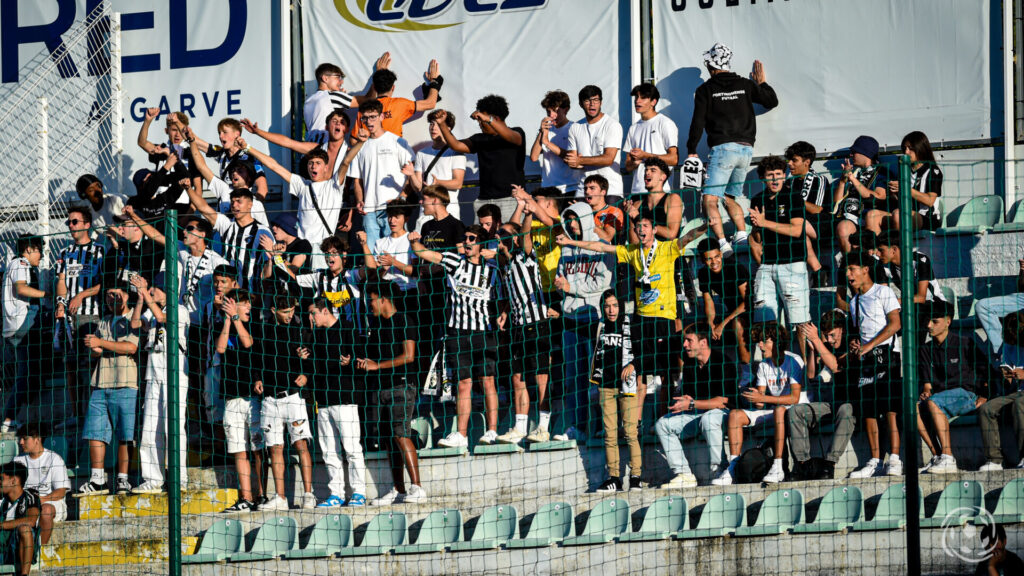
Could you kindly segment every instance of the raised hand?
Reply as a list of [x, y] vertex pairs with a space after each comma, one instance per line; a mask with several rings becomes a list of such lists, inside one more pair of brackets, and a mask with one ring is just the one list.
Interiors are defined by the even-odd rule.
[[254, 122], [247, 118], [243, 118], [240, 122], [243, 127], [250, 133], [255, 134], [259, 131], [258, 123]]
[[147, 120], [152, 120], [158, 117], [160, 112], [159, 108], [154, 107], [146, 109], [145, 116]]
[[753, 70], [750, 77], [755, 83], [761, 84], [766, 82], [766, 75], [764, 69], [763, 63], [759, 60], [755, 60], [753, 66]]
[[432, 59], [428, 65], [427, 71], [425, 75], [427, 81], [431, 81], [435, 79], [439, 76], [439, 67], [438, 63], [436, 59]]

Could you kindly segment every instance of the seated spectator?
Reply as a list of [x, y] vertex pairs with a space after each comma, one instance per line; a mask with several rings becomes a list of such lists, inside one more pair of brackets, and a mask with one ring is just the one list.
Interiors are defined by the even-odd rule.
[[986, 462], [979, 470], [985, 472], [1003, 470], [1003, 455], [1001, 449], [1000, 426], [1000, 415], [1008, 409], [1011, 414], [1020, 460], [1015, 467], [1024, 470], [1024, 312], [1015, 312], [1004, 318], [1002, 334], [1004, 342], [1001, 348], [1000, 360], [1001, 386], [992, 386], [992, 398], [978, 409], [978, 414]]
[[753, 408], [730, 410], [728, 415], [729, 465], [712, 480], [713, 485], [723, 486], [732, 485], [738, 460], [741, 453], [745, 426], [765, 425], [774, 421], [773, 464], [762, 481], [766, 483], [779, 483], [785, 479], [782, 459], [785, 442], [785, 417], [787, 410], [795, 405], [809, 402], [808, 394], [803, 389], [805, 364], [799, 356], [786, 350], [789, 335], [774, 321], [755, 325], [752, 329], [752, 340], [760, 349], [763, 359], [758, 366], [754, 387], [748, 387], [740, 392], [741, 399], [749, 403]]
[[660, 487], [670, 489], [690, 488], [698, 486], [697, 479], [691, 470], [682, 447], [681, 438], [700, 437], [707, 442], [710, 455], [709, 461], [711, 478], [717, 477], [722, 466], [724, 453], [723, 424], [738, 401], [737, 375], [735, 365], [725, 359], [719, 348], [711, 348], [712, 329], [710, 323], [700, 322], [687, 326], [684, 331], [683, 349], [687, 360], [683, 367], [683, 376], [678, 394], [673, 396], [674, 403], [669, 406], [669, 414], [656, 421], [655, 431], [673, 475], [672, 479]]
[[[416, 154], [412, 174], [408, 175], [408, 182], [415, 192], [423, 194], [426, 186], [439, 186], [447, 192], [448, 199], [445, 204], [446, 211], [457, 220], [460, 218], [459, 192], [463, 184], [466, 168], [466, 155], [456, 153], [445, 141], [438, 125], [438, 110], [428, 114], [428, 123], [431, 146], [420, 149]], [[421, 231], [423, 224], [435, 218], [424, 211], [416, 223], [417, 231]], [[449, 130], [454, 129], [456, 120], [454, 115], [445, 113], [445, 122]]]
[[45, 545], [49, 542], [54, 524], [67, 521], [67, 504], [65, 498], [71, 487], [65, 462], [59, 454], [43, 447], [43, 440], [38, 424], [28, 423], [18, 430], [18, 441], [22, 454], [15, 457], [14, 461], [26, 467], [28, 474], [23, 487], [27, 490], [32, 490], [38, 495], [40, 503], [39, 530], [40, 544]]
[[18, 427], [17, 419], [19, 410], [27, 404], [30, 376], [39, 373], [38, 354], [32, 353], [41, 349], [42, 343], [41, 323], [39, 319], [41, 308], [40, 299], [48, 298], [49, 294], [40, 288], [38, 267], [43, 257], [44, 241], [42, 237], [29, 234], [20, 234], [16, 242], [17, 257], [8, 263], [3, 278], [2, 300], [4, 345], [3, 350], [5, 384], [1, 431], [5, 432]]
[[[709, 238], [705, 238], [698, 246], [697, 252], [703, 259], [705, 266], [698, 271], [698, 278], [702, 294], [706, 320], [710, 327], [710, 336], [715, 341], [721, 341], [727, 328], [734, 334], [737, 354], [741, 366], [741, 370], [745, 368], [748, 376], [751, 356], [748, 344], [747, 332], [750, 324], [751, 296], [750, 275], [747, 267], [739, 265], [736, 259], [724, 259], [720, 247]], [[721, 310], [717, 309], [713, 296], [720, 296], [722, 304]]]
[[605, 177], [599, 174], [594, 174], [584, 179], [582, 199], [590, 206], [595, 218], [595, 232], [600, 239], [613, 244], [624, 228], [624, 214], [620, 208], [607, 203], [607, 195], [609, 188], [609, 182]]
[[30, 572], [35, 556], [35, 541], [36, 527], [39, 521], [41, 508], [39, 496], [34, 490], [26, 489], [29, 471], [23, 463], [11, 462], [0, 466], [0, 492], [4, 496], [0, 503], [0, 540], [7, 541], [0, 548], [0, 563], [14, 566], [18, 576], [27, 576]]
[[[936, 300], [945, 301], [945, 297], [936, 279], [930, 258], [923, 252], [915, 248], [912, 257], [915, 290], [914, 299], [914, 304], [922, 304]], [[878, 236], [877, 247], [880, 258], [890, 279], [893, 287], [898, 288], [902, 286], [901, 277], [902, 271], [901, 262], [900, 235], [897, 230], [890, 230]]]
[[622, 311], [614, 290], [608, 289], [601, 296], [603, 320], [597, 331], [590, 382], [598, 387], [603, 424], [607, 479], [597, 488], [596, 492], [614, 492], [624, 490], [620, 467], [619, 429], [621, 425], [629, 450], [629, 482], [625, 490], [637, 490], [641, 489], [642, 455], [637, 429], [638, 419], [636, 397], [636, 373], [632, 361], [629, 318]]
[[567, 117], [570, 106], [569, 96], [562, 90], [548, 91], [540, 104], [546, 113], [540, 124], [540, 128], [531, 148], [530, 156], [531, 162], [539, 162], [541, 173], [541, 186], [557, 188], [565, 196], [575, 196], [578, 183], [578, 176], [575, 170], [567, 164], [564, 158], [568, 150], [571, 124]]
[[[991, 348], [990, 352], [998, 358], [1003, 342], [1002, 336], [1003, 328], [1001, 324], [1001, 319], [1008, 315], [1018, 311], [1024, 309], [1024, 259], [1019, 259], [1015, 293], [1009, 295], [986, 298], [977, 301], [975, 307], [976, 314], [986, 334], [987, 340]], [[1020, 345], [1024, 345], [1023, 340]]]
[[114, 224], [114, 218], [122, 213], [124, 206], [124, 202], [120, 195], [109, 193], [104, 193], [103, 183], [94, 175], [86, 174], [78, 178], [75, 185], [76, 192], [79, 198], [87, 203], [87, 207], [91, 211], [93, 227], [101, 231]]
[[[901, 145], [902, 152], [910, 157], [912, 171], [910, 192], [913, 198], [915, 210], [913, 216], [914, 230], [936, 230], [942, 226], [941, 218], [936, 204], [942, 192], [943, 174], [937, 163], [929, 140], [923, 132], [914, 131], [904, 136]], [[899, 180], [893, 180], [888, 183], [888, 191], [895, 206], [889, 227], [898, 230], [900, 225], [899, 212]]]
[[1004, 525], [985, 525], [980, 532], [980, 537], [984, 544], [985, 550], [989, 550], [989, 557], [978, 564], [975, 572], [975, 576], [1008, 576], [1014, 574], [1024, 574], [1024, 562], [1015, 554], [1006, 549], [1007, 541], [1007, 536]]
[[133, 490], [128, 478], [130, 453], [128, 448], [135, 438], [135, 421], [138, 391], [138, 366], [139, 336], [131, 327], [128, 290], [122, 285], [113, 283], [105, 293], [108, 313], [101, 321], [95, 334], [84, 335], [84, 344], [91, 349], [93, 357], [98, 359], [93, 375], [89, 408], [82, 437], [88, 441], [91, 466], [90, 480], [81, 486], [75, 496], [100, 495], [111, 493], [104, 465], [106, 452], [116, 432], [117, 462], [116, 494], [124, 494]]
[[842, 252], [849, 253], [851, 249], [849, 242], [850, 236], [862, 227], [876, 234], [881, 232], [882, 219], [892, 211], [887, 190], [888, 184], [892, 179], [890, 172], [885, 166], [879, 164], [878, 154], [879, 148], [877, 140], [868, 136], [859, 136], [849, 149], [850, 157], [843, 163], [843, 173], [834, 192], [834, 204], [833, 213], [840, 219], [836, 226], [836, 231]]
[[933, 301], [927, 307], [927, 331], [931, 339], [918, 350], [918, 365], [920, 388], [920, 399], [917, 422], [920, 435], [933, 455], [932, 461], [922, 471], [933, 474], [954, 474], [959, 471], [951, 447], [949, 420], [973, 411], [985, 403], [989, 395], [989, 386], [996, 382], [990, 378], [990, 366], [973, 340], [951, 331], [953, 306], [945, 301]]
[[576, 193], [578, 200], [585, 190], [585, 180], [592, 176], [601, 176], [608, 182], [607, 193], [613, 203], [621, 202], [623, 195], [623, 185], [620, 171], [619, 152], [622, 146], [623, 138], [622, 126], [616, 120], [602, 111], [603, 94], [600, 87], [593, 85], [586, 85], [578, 92], [578, 102], [584, 113], [584, 118], [572, 124], [568, 133], [567, 148], [564, 158], [565, 162], [579, 174], [579, 181]]
[[[439, 92], [443, 84], [444, 80], [439, 73], [439, 66], [437, 60], [431, 60], [424, 75], [425, 80], [422, 90], [424, 98], [420, 100], [412, 100], [393, 96], [397, 75], [388, 68], [390, 61], [382, 62], [378, 59], [378, 68], [371, 76], [372, 92], [382, 106], [382, 117], [381, 124], [384, 130], [392, 133], [399, 138], [403, 137], [403, 125], [417, 113], [433, 110], [440, 99]], [[356, 131], [362, 131], [366, 129], [361, 121], [357, 121]]]
[[[816, 246], [823, 219], [831, 215], [824, 211], [826, 199], [826, 193], [831, 187], [826, 175], [815, 172], [810, 168], [816, 157], [816, 149], [809, 142], [799, 141], [786, 148], [785, 157], [791, 174], [785, 185], [794, 190], [799, 190], [804, 201], [805, 215], [805, 231], [807, 239], [807, 263], [812, 283], [817, 287], [826, 287], [831, 285], [831, 279], [827, 271], [822, 266], [817, 254]], [[830, 218], [824, 221], [826, 226], [831, 226]]]

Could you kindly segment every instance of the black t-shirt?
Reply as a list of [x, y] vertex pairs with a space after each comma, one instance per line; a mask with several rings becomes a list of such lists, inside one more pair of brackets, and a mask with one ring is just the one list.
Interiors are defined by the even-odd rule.
[[[311, 351], [311, 359], [305, 364], [310, 372], [308, 385], [312, 391], [312, 397], [320, 407], [356, 403], [354, 377], [355, 357], [353, 353], [353, 345], [357, 339], [353, 326], [343, 319], [337, 321], [332, 327], [311, 329], [308, 333], [309, 341], [306, 346]], [[351, 364], [341, 367], [340, 360], [341, 356], [352, 356]]]
[[[251, 349], [242, 347], [236, 330], [233, 325], [226, 350], [222, 355], [222, 363], [221, 386], [225, 398], [241, 398], [254, 396], [253, 386]], [[213, 324], [213, 338], [214, 346], [222, 330], [225, 320], [222, 314]], [[251, 330], [252, 325], [245, 321], [247, 330]]]
[[[863, 199], [864, 212], [873, 209], [891, 212], [898, 208], [899, 200], [897, 196], [888, 193], [888, 185], [889, 181], [897, 179], [886, 165], [876, 164], [866, 169], [860, 169], [857, 179], [869, 189], [873, 191], [878, 188], [886, 188], [886, 197], [882, 199], [871, 198]], [[847, 187], [849, 194], [859, 196], [859, 194], [848, 185]]]
[[[830, 402], [835, 406], [853, 401], [859, 376], [859, 372], [852, 364], [854, 357], [849, 351], [848, 336], [849, 332], [844, 332], [844, 338], [838, 350], [833, 348], [822, 338], [823, 343], [837, 359], [837, 371], [832, 372], [831, 381], [831, 391], [821, 387], [815, 401]], [[825, 366], [819, 357], [817, 364], [819, 375]]]
[[[805, 219], [805, 208], [803, 199], [800, 192], [784, 186], [781, 191], [773, 197], [766, 191], [751, 200], [750, 208], [757, 207], [763, 209], [765, 220], [781, 224], [788, 224], [795, 218]], [[796, 238], [761, 228], [763, 248], [762, 265], [786, 264], [805, 261], [807, 256], [804, 229]]]
[[[911, 182], [911, 187], [924, 194], [933, 193], [940, 198], [943, 179], [943, 174], [937, 165], [924, 163], [912, 173]], [[928, 230], [935, 230], [942, 225], [935, 205], [929, 206], [915, 200], [915, 211], [923, 217]]]
[[727, 361], [719, 350], [712, 350], [708, 362], [702, 366], [697, 360], [687, 358], [682, 371], [682, 392], [691, 396], [696, 400], [706, 400], [721, 396], [727, 398], [729, 403], [728, 408], [736, 408], [738, 404], [739, 393], [736, 363]]
[[281, 392], [295, 392], [298, 388], [294, 381], [303, 371], [303, 364], [295, 349], [302, 347], [301, 326], [294, 317], [293, 322], [286, 325], [277, 324], [273, 319], [269, 322], [253, 322], [251, 327], [253, 340], [252, 357], [252, 365], [255, 378], [263, 381], [264, 395], [275, 395]]
[[716, 274], [709, 268], [705, 266], [698, 271], [698, 278], [702, 292], [720, 296], [724, 307], [730, 312], [736, 309], [741, 301], [739, 286], [747, 283], [746, 300], [748, 313], [751, 309], [752, 287], [749, 282], [750, 274], [746, 267], [740, 266], [734, 258], [724, 259], [722, 270]]
[[16, 500], [12, 502], [5, 497], [0, 501], [0, 521], [8, 521], [20, 519], [27, 517], [28, 511], [31, 508], [41, 509], [41, 504], [40, 497], [35, 489], [24, 489], [22, 495]]
[[[462, 241], [465, 230], [464, 223], [450, 215], [440, 221], [432, 220], [425, 223], [421, 229], [421, 243], [430, 250], [440, 252], [453, 250], [456, 244]], [[446, 274], [441, 266], [421, 260], [419, 269], [420, 275], [420, 283], [418, 287], [420, 295], [428, 295], [439, 303], [439, 308], [443, 308], [446, 298]]]
[[920, 386], [931, 383], [933, 394], [956, 388], [962, 388], [982, 397], [989, 397], [988, 385], [993, 382], [994, 375], [986, 368], [991, 365], [975, 341], [959, 334], [950, 332], [941, 344], [932, 338], [918, 350], [918, 369]]
[[613, 388], [617, 389], [620, 387], [624, 353], [631, 348], [631, 339], [630, 326], [628, 317], [621, 317], [617, 322], [604, 321], [603, 325], [594, 350], [593, 365], [593, 370], [590, 381], [603, 388]]
[[287, 245], [285, 259], [288, 260], [298, 255], [306, 255], [307, 257], [302, 265], [296, 273], [296, 275], [307, 273], [311, 270], [311, 263], [312, 245], [307, 239], [297, 238]]
[[[1024, 574], [1024, 561], [1014, 553], [1006, 550], [1006, 556], [1003, 562], [999, 567], [1000, 573], [1006, 576]], [[976, 576], [986, 576], [989, 574], [988, 569], [989, 560], [985, 560], [978, 564], [975, 573]]]
[[117, 285], [133, 292], [137, 291], [130, 283], [130, 275], [135, 274], [141, 274], [151, 286], [155, 277], [162, 267], [164, 259], [164, 248], [149, 238], [144, 238], [138, 242], [133, 244], [121, 237], [118, 241], [118, 247], [107, 252], [103, 260], [103, 291]]
[[515, 145], [496, 135], [478, 133], [471, 136], [466, 140], [472, 153], [477, 154], [479, 170], [480, 200], [488, 200], [506, 198], [511, 195], [511, 186], [514, 184], [522, 186], [525, 182], [524, 166], [526, 135], [520, 127], [510, 128], [521, 135], [521, 145]]
[[[298, 255], [305, 255], [306, 259], [296, 272], [296, 276], [310, 272], [312, 260], [312, 244], [305, 239], [297, 238], [286, 246], [283, 256], [286, 262]], [[274, 264], [271, 270], [272, 283], [264, 282], [264, 290], [271, 291], [275, 294], [287, 294], [291, 292], [293, 296], [301, 295], [301, 291], [296, 288], [291, 277]]]
[[[410, 327], [405, 315], [401, 313], [396, 313], [390, 318], [375, 316], [370, 320], [368, 333], [365, 339], [361, 357], [380, 363], [401, 356], [404, 352], [404, 341], [409, 340], [415, 341], [414, 330]], [[393, 369], [372, 371], [367, 373], [367, 383], [369, 387], [380, 389], [402, 388], [406, 387], [406, 382], [402, 377], [413, 374], [414, 364], [410, 363]]]

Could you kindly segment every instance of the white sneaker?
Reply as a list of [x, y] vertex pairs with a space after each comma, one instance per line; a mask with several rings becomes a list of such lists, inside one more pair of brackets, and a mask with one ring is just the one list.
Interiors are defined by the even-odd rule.
[[526, 438], [527, 441], [532, 443], [549, 442], [550, 440], [550, 434], [548, 430], [542, 429], [538, 426], [533, 429]]
[[371, 506], [386, 506], [394, 504], [397, 501], [404, 496], [398, 492], [394, 487], [389, 492], [370, 501]]
[[726, 468], [716, 477], [711, 481], [712, 485], [719, 486], [727, 486], [732, 485], [733, 481], [733, 477], [731, 473], [731, 466], [730, 468]]
[[745, 231], [737, 231], [734, 235], [732, 242], [733, 244], [738, 245], [748, 244], [748, 240], [749, 232]]
[[563, 434], [558, 434], [554, 436], [554, 440], [557, 441], [564, 442], [572, 440], [579, 440], [583, 437], [575, 427], [569, 426], [571, 427], [567, 428]]
[[1018, 469], [1024, 469], [1024, 458], [1022, 458], [1022, 459], [1018, 464], [1016, 467]]
[[723, 258], [728, 258], [734, 255], [734, 250], [732, 246], [729, 242], [719, 243], [720, 248]]
[[903, 476], [903, 462], [897, 458], [890, 457], [886, 462], [884, 468], [884, 475], [889, 476]]
[[950, 455], [943, 455], [945, 454], [939, 456], [938, 460], [927, 470], [927, 473], [932, 474], [954, 474], [958, 472], [958, 468], [954, 457]]
[[437, 446], [442, 447], [453, 448], [468, 447], [468, 439], [456, 430], [451, 432], [448, 436], [438, 441]]
[[497, 436], [496, 441], [502, 444], [519, 444], [527, 435], [513, 427], [511, 428], [504, 434]]
[[408, 488], [407, 493], [402, 500], [405, 503], [421, 503], [427, 499], [427, 493], [420, 485], [411, 484]]
[[312, 509], [317, 506], [317, 502], [316, 498], [313, 493], [307, 492], [303, 494], [301, 505], [301, 509]]
[[163, 493], [163, 484], [152, 481], [145, 481], [144, 483], [132, 489], [132, 494], [158, 494]]
[[665, 483], [660, 486], [661, 489], [676, 489], [693, 488], [699, 486], [696, 477], [691, 473], [683, 473], [681, 474], [676, 474], [669, 482]]
[[938, 463], [940, 459], [939, 455], [935, 455], [926, 465], [919, 469], [919, 473], [926, 473], [934, 466]]
[[863, 479], [872, 477], [880, 474], [882, 470], [882, 467], [880, 459], [872, 458], [861, 468], [856, 470], [850, 474], [849, 478], [854, 479]]
[[275, 497], [269, 499], [266, 503], [259, 506], [259, 511], [284, 511], [289, 510], [290, 507], [286, 499], [276, 494]]
[[778, 463], [774, 463], [767, 474], [763, 477], [762, 482], [771, 484], [782, 482], [785, 478], [785, 474], [782, 465]]
[[979, 472], [985, 472], [1002, 471], [1003, 467], [1001, 463], [997, 462], [987, 462], [979, 468]]
[[494, 444], [497, 441], [498, 437], [496, 430], [488, 430], [479, 438], [478, 443], [488, 445]]
[[17, 431], [20, 425], [16, 420], [5, 419], [0, 426], [0, 433], [6, 433], [14, 431]]

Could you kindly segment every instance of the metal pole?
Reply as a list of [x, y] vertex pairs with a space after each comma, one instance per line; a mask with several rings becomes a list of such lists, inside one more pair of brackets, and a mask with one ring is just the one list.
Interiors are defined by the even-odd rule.
[[111, 109], [110, 114], [112, 157], [114, 164], [112, 172], [114, 179], [114, 191], [120, 196], [124, 197], [123, 184], [123, 131], [125, 127], [123, 121], [122, 97], [121, 36], [121, 15], [118, 11], [110, 15], [110, 91]]
[[[38, 108], [37, 136], [39, 144], [39, 150], [37, 171], [40, 181], [36, 207], [37, 217], [37, 234], [49, 240], [49, 208], [50, 204], [49, 185], [48, 133], [48, 99], [44, 97], [37, 100]], [[49, 259], [47, 255], [48, 251], [44, 249], [40, 269], [44, 270], [48, 268]], [[40, 280], [43, 284], [43, 290], [48, 288], [47, 274], [41, 274]]]
[[167, 299], [166, 326], [167, 374], [167, 455], [168, 469], [167, 488], [168, 492], [169, 568], [168, 575], [173, 576], [181, 576], [181, 518], [180, 469], [187, 464], [179, 460], [180, 443], [185, 440], [179, 437], [179, 432], [181, 415], [179, 408], [179, 364], [180, 360], [179, 331], [179, 297], [177, 241], [177, 211], [169, 208], [165, 214], [165, 283], [164, 287]]
[[918, 388], [916, 367], [917, 363], [916, 316], [914, 301], [915, 288], [913, 268], [914, 208], [911, 193], [911, 164], [909, 156], [901, 155], [899, 159], [900, 237], [902, 356], [903, 386], [902, 390], [903, 410], [903, 429], [907, 439], [905, 443], [906, 504], [907, 522], [906, 530], [907, 548], [907, 575], [919, 576], [921, 572], [920, 545], [919, 494], [917, 424], [917, 408]]

